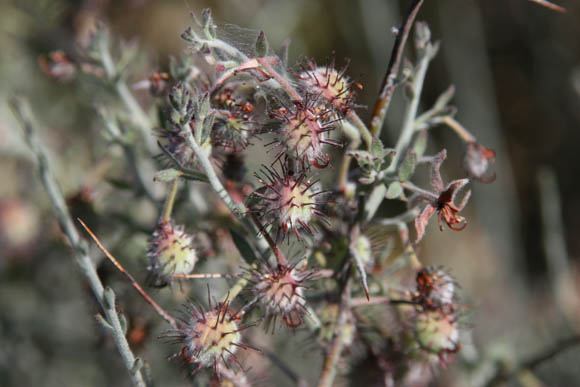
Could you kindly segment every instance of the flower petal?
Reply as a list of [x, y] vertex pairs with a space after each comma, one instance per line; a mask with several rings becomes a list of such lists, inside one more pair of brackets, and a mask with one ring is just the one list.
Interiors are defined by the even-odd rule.
[[417, 234], [417, 238], [415, 242], [419, 242], [423, 238], [425, 231], [425, 229], [429, 221], [429, 220], [436, 210], [436, 207], [430, 204], [423, 209], [420, 215], [415, 218], [415, 227]]
[[436, 193], [441, 193], [444, 189], [444, 187], [440, 172], [441, 165], [446, 158], [447, 153], [445, 148], [442, 151], [435, 155], [432, 164], [431, 174], [430, 181], [431, 185]]

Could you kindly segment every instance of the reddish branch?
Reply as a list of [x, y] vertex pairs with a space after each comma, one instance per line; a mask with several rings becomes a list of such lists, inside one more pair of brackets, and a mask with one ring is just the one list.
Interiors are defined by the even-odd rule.
[[373, 135], [380, 138], [380, 133], [391, 99], [396, 84], [396, 80], [402, 58], [405, 45], [413, 23], [418, 12], [424, 0], [413, 0], [405, 17], [401, 25], [397, 31], [394, 45], [385, 76], [382, 83], [382, 88], [375, 105], [371, 122], [370, 128]]

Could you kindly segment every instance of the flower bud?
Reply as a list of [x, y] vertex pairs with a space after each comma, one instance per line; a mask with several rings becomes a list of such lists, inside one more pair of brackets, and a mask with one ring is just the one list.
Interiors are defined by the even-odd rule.
[[448, 305], [449, 308], [443, 308], [439, 309], [422, 311], [415, 317], [414, 328], [415, 336], [418, 343], [422, 349], [440, 355], [447, 353], [456, 353], [459, 349], [459, 331], [455, 314], [451, 305]]
[[193, 246], [193, 237], [185, 232], [183, 226], [176, 226], [170, 221], [165, 221], [160, 224], [154, 232], [147, 253], [150, 260], [150, 264], [148, 268], [151, 272], [153, 277], [151, 282], [153, 286], [160, 287], [165, 286], [171, 282], [172, 276], [188, 274], [192, 272], [198, 259], [197, 253]]
[[[301, 73], [299, 77], [305, 85], [308, 92], [314, 95], [320, 95], [323, 100], [329, 104], [343, 117], [353, 106], [353, 96], [352, 87], [353, 85], [345, 75], [346, 67], [339, 71], [335, 70], [334, 65], [327, 67], [317, 67], [314, 63], [310, 63], [310, 68]], [[360, 85], [354, 84], [360, 87]]]
[[495, 151], [494, 151], [474, 142], [467, 143], [467, 149], [463, 161], [464, 168], [467, 172], [469, 177], [480, 181], [484, 183], [490, 183], [494, 181], [496, 176], [494, 172], [488, 177], [484, 177], [490, 166], [490, 164], [494, 162], [495, 158]]

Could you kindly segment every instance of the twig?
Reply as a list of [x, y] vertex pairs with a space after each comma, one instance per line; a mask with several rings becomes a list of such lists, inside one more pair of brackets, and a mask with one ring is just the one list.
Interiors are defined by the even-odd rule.
[[565, 13], [566, 11], [566, 9], [562, 7], [552, 3], [546, 0], [528, 0], [530, 1], [538, 4], [554, 11], [560, 12], [561, 13]]
[[414, 133], [414, 126], [416, 118], [422, 90], [427, 70], [430, 62], [437, 52], [437, 44], [433, 45], [429, 42], [426, 42], [425, 48], [423, 53], [419, 59], [410, 85], [412, 93], [411, 99], [407, 106], [404, 116], [402, 129], [395, 147], [395, 151], [391, 165], [387, 168], [386, 173], [391, 173], [397, 170], [399, 159], [405, 154], [404, 151], [408, 146]]
[[279, 83], [281, 87], [285, 90], [295, 103], [299, 103], [303, 101], [302, 97], [296, 90], [287, 80], [286, 78], [281, 75], [272, 67], [267, 58], [257, 58], [257, 60], [264, 69], [268, 74], [270, 76]]
[[394, 299], [387, 297], [374, 297], [369, 300], [365, 298], [359, 298], [351, 300], [351, 307], [357, 307], [377, 305], [382, 305], [389, 304], [393, 305], [400, 304], [407, 304], [416, 305], [416, 302], [408, 300], [398, 299]]
[[542, 218], [542, 231], [544, 252], [548, 274], [553, 294], [561, 311], [574, 325], [578, 325], [578, 313], [580, 306], [577, 296], [575, 280], [570, 269], [569, 258], [566, 244], [564, 224], [562, 217], [562, 205], [558, 187], [557, 177], [551, 169], [543, 166], [537, 174], [537, 183], [540, 195], [540, 206]]
[[[237, 218], [246, 229], [254, 231], [257, 236], [256, 240], [258, 247], [261, 251], [267, 251], [272, 245], [267, 242], [262, 235], [259, 228], [255, 230], [252, 223], [247, 220], [243, 215], [245, 214], [245, 208], [242, 204], [238, 205], [231, 197], [219, 179], [207, 155], [196, 141], [191, 131], [182, 128], [182, 131], [186, 133], [185, 138], [191, 148], [194, 152], [204, 172], [211, 187], [229, 209], [233, 216]], [[271, 251], [276, 254], [275, 250]]]
[[420, 212], [418, 207], [415, 207], [395, 217], [389, 218], [377, 219], [372, 223], [384, 226], [395, 226], [401, 223], [411, 222], [418, 216]]
[[266, 355], [270, 359], [271, 363], [278, 367], [282, 372], [285, 375], [296, 385], [299, 386], [307, 385], [305, 380], [287, 364], [281, 359], [275, 353], [271, 351], [264, 351], [264, 355]]
[[386, 114], [388, 110], [394, 89], [396, 85], [396, 80], [402, 58], [405, 45], [414, 20], [424, 0], [413, 0], [405, 17], [402, 22], [401, 26], [398, 30], [396, 36], [395, 41], [386, 73], [382, 83], [382, 87], [373, 111], [370, 128], [372, 134], [379, 138]]
[[398, 225], [399, 232], [403, 246], [404, 246], [404, 251], [408, 257], [411, 265], [413, 269], [417, 271], [421, 269], [423, 266], [420, 261], [409, 238], [409, 231], [406, 223], [401, 222]]
[[158, 314], [174, 328], [178, 327], [176, 320], [171, 316], [148, 295], [142, 288], [134, 278], [102, 244], [98, 238], [81, 219], [77, 219], [99, 248], [105, 255], [116, 267], [119, 271], [125, 275], [132, 285], [149, 304], [156, 310]]
[[462, 139], [467, 143], [471, 143], [476, 142], [476, 138], [462, 125], [451, 116], [446, 116], [442, 118], [442, 122], [448, 126]]
[[155, 149], [155, 142], [152, 133], [152, 126], [148, 116], [133, 96], [123, 78], [119, 74], [112, 58], [109, 45], [108, 32], [104, 28], [100, 32], [105, 35], [99, 39], [99, 48], [102, 65], [108, 80], [111, 82], [116, 92], [128, 111], [131, 120], [140, 130], [149, 150], [152, 151]]
[[[337, 180], [339, 189], [344, 193], [347, 191], [348, 172], [352, 161], [352, 156], [348, 154], [348, 151], [357, 149], [360, 145], [360, 135], [359, 138], [351, 139], [346, 152], [343, 157], [342, 164], [340, 168]], [[354, 110], [350, 110], [347, 114], [348, 122], [358, 129], [365, 143], [367, 151], [370, 151], [372, 146], [373, 136], [360, 117], [356, 113]]]
[[270, 247], [270, 248], [275, 255], [278, 265], [287, 266], [288, 262], [286, 258], [277, 246], [270, 236], [268, 232], [264, 229], [262, 225], [253, 212], [249, 209], [247, 209], [247, 212], [250, 216], [255, 225], [261, 234], [265, 239]]
[[206, 175], [211, 186], [216, 193], [228, 208], [233, 215], [241, 219], [241, 216], [244, 212], [244, 207], [235, 203], [219, 179], [207, 155], [196, 141], [191, 131], [184, 128], [182, 128], [182, 132], [186, 133], [185, 138], [191, 148], [194, 152], [198, 161]]
[[344, 286], [341, 293], [340, 303], [333, 334], [333, 340], [330, 349], [325, 358], [324, 363], [323, 370], [319, 380], [318, 387], [329, 387], [333, 385], [337, 372], [337, 365], [345, 345], [345, 339], [347, 335], [347, 331], [346, 326], [350, 312], [350, 278], [349, 274], [350, 270], [347, 270], [347, 275]]
[[27, 102], [17, 97], [13, 97], [9, 102], [14, 114], [22, 126], [24, 138], [37, 159], [41, 180], [50, 199], [58, 221], [62, 230], [69, 240], [77, 263], [85, 276], [94, 295], [102, 308], [112, 336], [120, 354], [124, 364], [128, 371], [133, 385], [140, 387], [145, 387], [146, 383], [140, 370], [134, 366], [139, 361], [132, 352], [125, 336], [119, 315], [114, 304], [114, 292], [109, 288], [105, 289], [97, 274], [95, 267], [88, 253], [87, 243], [81, 238], [73, 222], [58, 184], [51, 170], [46, 153], [36, 136], [34, 119]]
[[217, 273], [198, 273], [196, 274], [176, 274], [172, 276], [172, 278], [177, 279], [229, 279], [238, 278], [238, 276], [237, 275], [233, 275]]

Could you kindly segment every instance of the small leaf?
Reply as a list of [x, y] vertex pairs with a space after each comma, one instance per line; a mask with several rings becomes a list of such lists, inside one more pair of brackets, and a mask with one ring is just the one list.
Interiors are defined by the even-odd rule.
[[141, 371], [141, 373], [145, 382], [146, 387], [154, 387], [154, 384], [152, 375], [151, 368], [148, 362], [144, 361], [143, 360], [143, 365]]
[[417, 158], [416, 154], [410, 150], [405, 157], [400, 167], [398, 172], [399, 180], [402, 182], [407, 181], [413, 174], [416, 166]]
[[397, 152], [394, 149], [390, 148], [386, 148], [382, 151], [384, 152], [383, 160], [383, 164], [385, 168], [389, 168], [393, 161], [394, 157], [395, 156]]
[[190, 43], [192, 43], [196, 41], [198, 39], [197, 36], [191, 27], [189, 27], [181, 34], [181, 38]]
[[206, 175], [195, 171], [189, 170], [185, 171], [181, 171], [184, 173], [180, 176], [184, 179], [194, 181], [209, 182], [209, 181]]
[[202, 28], [205, 34], [208, 39], [212, 39], [215, 38], [215, 26], [213, 22], [211, 14], [211, 8], [207, 8], [202, 11]]
[[131, 373], [134, 374], [135, 374], [140, 371], [144, 364], [142, 359], [140, 358], [136, 358], [131, 369]]
[[350, 155], [357, 160], [357, 162], [361, 168], [370, 168], [374, 167], [375, 163], [381, 159], [373, 156], [373, 154], [367, 151], [357, 150], [353, 150], [346, 153]]
[[208, 115], [205, 118], [203, 122], [202, 133], [200, 144], [204, 144], [207, 141], [209, 141], [209, 137], [215, 121], [215, 115], [213, 112]]
[[388, 189], [386, 193], [386, 198], [389, 199], [394, 199], [399, 197], [403, 191], [403, 189], [401, 185], [397, 180], [389, 185]]
[[256, 256], [252, 248], [245, 238], [240, 235], [231, 229], [230, 228], [230, 233], [233, 241], [241, 255], [244, 259], [248, 265], [252, 265], [256, 260]]
[[170, 169], [166, 169], [156, 172], [154, 176], [153, 180], [156, 181], [167, 183], [171, 182], [177, 179], [184, 174], [183, 173], [183, 172], [179, 170], [172, 168], [168, 168]]
[[209, 112], [210, 106], [210, 102], [208, 94], [204, 94], [200, 99], [199, 103], [199, 107], [196, 113], [200, 116], [198, 117], [205, 119]]
[[368, 221], [373, 217], [383, 200], [387, 191], [387, 187], [383, 184], [377, 184], [373, 189], [367, 199], [364, 207], [365, 211], [365, 220]]
[[265, 31], [260, 31], [255, 43], [255, 48], [256, 56], [259, 57], [264, 57], [268, 54], [269, 48], [269, 44], [264, 32]]
[[371, 151], [374, 157], [381, 158], [382, 160], [384, 148], [381, 140], [375, 137], [373, 137], [371, 145]]
[[123, 334], [126, 335], [128, 327], [127, 319], [123, 313], [119, 312], [118, 314], [119, 320]]
[[100, 313], [98, 314], [96, 314], [95, 317], [97, 322], [104, 330], [108, 331], [108, 330], [112, 331], [113, 329], [113, 328]]
[[104, 290], [103, 295], [103, 307], [107, 309], [114, 309], [115, 307], [115, 296], [114, 292], [110, 287], [106, 287]]
[[443, 110], [448, 104], [454, 96], [455, 92], [455, 88], [454, 85], [451, 85], [439, 96], [435, 103], [433, 107], [433, 110]]
[[110, 184], [117, 189], [122, 190], [133, 190], [133, 186], [128, 182], [124, 180], [113, 178], [106, 178], [106, 181]]
[[367, 171], [363, 171], [365, 172], [363, 176], [359, 178], [359, 182], [366, 185], [371, 184], [376, 180], [378, 173], [377, 171], [373, 170], [369, 170]]
[[417, 137], [413, 146], [413, 152], [416, 154], [417, 158], [418, 158], [422, 157], [426, 149], [427, 145], [427, 138], [428, 138], [426, 129], [420, 132], [420, 133]]

